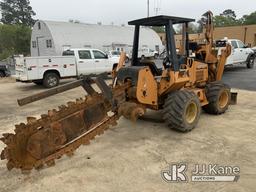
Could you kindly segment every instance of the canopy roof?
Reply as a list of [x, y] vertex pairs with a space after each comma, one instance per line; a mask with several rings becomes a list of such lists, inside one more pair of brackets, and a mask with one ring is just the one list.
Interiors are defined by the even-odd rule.
[[162, 26], [167, 25], [170, 20], [171, 20], [173, 24], [186, 23], [190, 22], [194, 22], [195, 20], [196, 19], [186, 18], [171, 16], [161, 15], [159, 16], [150, 17], [136, 20], [134, 20], [127, 23], [130, 25], [134, 25], [151, 26]]

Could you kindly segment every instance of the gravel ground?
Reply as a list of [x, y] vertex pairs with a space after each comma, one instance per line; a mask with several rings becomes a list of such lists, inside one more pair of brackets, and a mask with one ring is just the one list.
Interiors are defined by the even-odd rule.
[[[235, 90], [239, 93], [238, 104], [233, 106], [223, 115], [215, 116], [202, 113], [198, 126], [191, 132], [184, 134], [168, 129], [164, 123], [139, 120], [136, 124], [121, 117], [117, 126], [112, 128], [103, 135], [97, 138], [88, 146], [81, 146], [72, 158], [65, 157], [57, 161], [55, 166], [38, 171], [34, 171], [29, 175], [23, 175], [17, 170], [7, 171], [4, 160], [0, 162], [0, 192], [24, 191], [29, 192], [35, 191], [39, 192], [92, 191], [116, 192], [123, 191], [189, 191], [193, 192], [208, 191], [225, 192], [230, 191], [234, 192], [255, 191], [256, 169], [256, 116], [255, 112], [256, 106], [256, 92], [241, 89], [253, 89], [237, 85]], [[38, 116], [46, 111], [83, 95], [83, 90], [78, 88], [56, 96], [22, 107], [18, 107], [16, 100], [23, 97], [43, 90], [43, 88], [30, 84], [15, 83], [11, 81], [0, 82], [1, 107], [0, 114], [0, 133], [12, 132], [15, 124], [25, 120], [26, 116]], [[240, 166], [240, 178], [238, 182], [198, 183], [193, 182], [183, 183], [166, 183], [161, 177], [161, 170], [166, 170], [171, 162], [185, 162], [189, 165], [188, 177], [194, 164], [214, 164], [236, 166]], [[227, 82], [235, 82], [232, 78], [238, 78], [237, 73], [244, 76], [254, 72], [244, 69], [240, 71], [236, 70], [231, 74], [227, 73], [223, 79]], [[149, 112], [147, 116], [161, 119], [159, 112]], [[0, 149], [4, 148], [4, 144], [0, 143]]]

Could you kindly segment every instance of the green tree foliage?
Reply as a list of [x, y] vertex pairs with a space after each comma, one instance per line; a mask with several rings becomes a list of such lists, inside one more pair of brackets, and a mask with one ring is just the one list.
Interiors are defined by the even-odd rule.
[[242, 18], [238, 19], [237, 20], [236, 14], [233, 10], [229, 9], [222, 11], [224, 12], [218, 15], [214, 16], [214, 25], [217, 27], [233, 26], [238, 25], [245, 25], [256, 24], [256, 11], [248, 15], [244, 15]]
[[4, 59], [14, 54], [20, 54], [29, 55], [30, 51], [30, 50], [31, 28], [25, 26], [17, 25], [9, 25], [1, 24], [0, 27], [0, 60]]
[[219, 15], [221, 16], [231, 18], [231, 19], [236, 20], [236, 15], [235, 11], [234, 11], [230, 9], [227, 9], [223, 11], [224, 12]]
[[239, 23], [239, 21], [237, 20], [233, 20], [232, 18], [219, 15], [215, 15], [217, 16], [214, 16], [214, 21], [213, 19], [214, 23], [214, 26], [219, 27], [231, 26], [238, 25]]
[[165, 28], [163, 26], [159, 27], [156, 26], [152, 27], [153, 30], [158, 33], [165, 33]]
[[241, 24], [241, 21], [238, 19], [236, 19], [236, 15], [234, 11], [230, 9], [226, 9], [228, 10], [224, 10], [223, 13], [222, 13], [218, 15], [214, 16], [213, 21], [214, 21], [214, 25], [217, 27], [232, 26]]
[[2, 0], [4, 1], [0, 2], [0, 8], [2, 13], [2, 17], [1, 22], [5, 24], [20, 24], [32, 27], [35, 22], [36, 21], [32, 18], [35, 14], [35, 13], [30, 5], [30, 1], [28, 0]]
[[197, 33], [202, 33], [203, 31], [203, 26], [204, 28], [202, 19], [200, 20], [198, 20], [197, 23], [198, 24]]
[[[200, 33], [201, 28], [200, 28], [201, 26], [197, 23], [192, 22], [194, 23], [189, 23], [188, 26], [188, 33], [191, 34]], [[174, 27], [176, 32], [176, 34], [182, 34], [182, 25], [178, 24], [178, 25], [175, 26], [177, 27]]]
[[241, 20], [242, 20], [243, 24], [248, 25], [252, 24], [256, 24], [256, 11], [248, 15], [244, 15]]
[[200, 25], [197, 23], [189, 23], [188, 26], [188, 32], [191, 34], [199, 33], [200, 31]]

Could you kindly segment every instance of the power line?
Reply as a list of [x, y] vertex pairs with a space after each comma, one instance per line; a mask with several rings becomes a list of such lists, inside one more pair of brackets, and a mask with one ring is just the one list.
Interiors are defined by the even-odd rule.
[[158, 15], [161, 9], [161, 0], [154, 0], [154, 9], [155, 15]]
[[149, 0], [147, 0], [147, 17], [149, 17]]

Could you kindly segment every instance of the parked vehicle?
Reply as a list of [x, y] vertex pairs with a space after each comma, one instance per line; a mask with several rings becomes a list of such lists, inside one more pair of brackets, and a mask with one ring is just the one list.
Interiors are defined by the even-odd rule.
[[[253, 50], [254, 49], [250, 48], [247, 46], [241, 41], [237, 39], [229, 39], [225, 38], [225, 39], [216, 41], [216, 47], [218, 48], [227, 46], [226, 45], [226, 43], [228, 43], [232, 46], [232, 50], [231, 54], [227, 59], [227, 61], [225, 65], [234, 65], [242, 63], [247, 64], [245, 65], [249, 68], [253, 68], [256, 54]], [[220, 56], [220, 50], [221, 50], [220, 48], [218, 53]]]
[[1, 63], [0, 64], [0, 78], [6, 77], [10, 75], [9, 66], [7, 64]]
[[141, 48], [143, 49], [139, 49], [138, 53], [138, 57], [144, 59], [142, 58], [148, 57], [152, 57], [157, 58], [159, 55], [160, 54], [156, 51], [149, 48]]
[[33, 82], [39, 85], [43, 85], [48, 88], [54, 87], [58, 85], [60, 79], [67, 78], [76, 77], [81, 75], [98, 74], [105, 72], [111, 72], [115, 65], [117, 65], [119, 58], [109, 58], [107, 54], [100, 50], [96, 49], [71, 49], [63, 52], [63, 56], [54, 56], [30, 57], [26, 57], [20, 56], [15, 58], [16, 64], [16, 80], [23, 82]]
[[[111, 50], [113, 51], [109, 51], [108, 54], [109, 58], [115, 58], [119, 60], [120, 58], [121, 52], [116, 50]], [[128, 63], [130, 59], [129, 60], [129, 55], [130, 54], [126, 53], [126, 58], [125, 62]]]
[[252, 47], [252, 49], [255, 53], [256, 55], [256, 46], [254, 47]]

